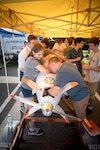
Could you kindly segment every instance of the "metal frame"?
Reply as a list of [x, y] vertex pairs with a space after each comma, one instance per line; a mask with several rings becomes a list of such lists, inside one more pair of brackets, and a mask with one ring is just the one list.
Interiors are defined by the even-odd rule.
[[[100, 6], [95, 7], [91, 7], [92, 0], [87, 1], [88, 5], [88, 7], [87, 8], [82, 10], [78, 10], [79, 6], [79, 0], [76, 1], [77, 5], [77, 11], [73, 11], [73, 8], [71, 13], [63, 14], [51, 17], [44, 16], [40, 15], [32, 14], [24, 12], [17, 12], [6, 8], [4, 5], [0, 4], [0, 15], [1, 25], [3, 21], [4, 22], [7, 24], [5, 26], [13, 29], [17, 29], [23, 30], [22, 27], [22, 26], [26, 28], [24, 29], [30, 33], [34, 33], [37, 34], [41, 36], [44, 36], [45, 33], [47, 37], [47, 34], [51, 34], [49, 35], [55, 34], [59, 36], [59, 34], [54, 32], [52, 33], [52, 29], [58, 29], [60, 34], [61, 32], [64, 33], [65, 31], [65, 36], [67, 36], [69, 34], [74, 35], [75, 33], [79, 34], [86, 33], [91, 33], [91, 32], [96, 30], [100, 30], [100, 22], [98, 23], [96, 23], [96, 21], [100, 16]], [[52, 22], [56, 21], [64, 23], [63, 25], [58, 25], [58, 23], [55, 27], [53, 24], [47, 25], [41, 25], [41, 21], [48, 21], [52, 20]], [[24, 18], [22, 17], [23, 15], [28, 16], [32, 16], [38, 18], [39, 19], [33, 20], [31, 22], [26, 19], [28, 18]], [[82, 21], [79, 21], [79, 15], [82, 13], [84, 13], [84, 17], [83, 17]], [[97, 13], [94, 18], [92, 17], [91, 13]], [[76, 15], [76, 20], [74, 22], [73, 19], [74, 15]], [[67, 16], [70, 16], [71, 18], [71, 20], [69, 20], [68, 21]], [[87, 27], [92, 27], [92, 28], [87, 31]], [[85, 27], [85, 29], [80, 28], [82, 27]], [[72, 8], [75, 6], [71, 7]]]

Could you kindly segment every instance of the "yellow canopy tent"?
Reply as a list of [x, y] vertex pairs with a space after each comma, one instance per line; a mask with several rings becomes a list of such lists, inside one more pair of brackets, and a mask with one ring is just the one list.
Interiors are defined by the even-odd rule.
[[48, 37], [67, 37], [71, 36], [78, 37], [83, 37], [87, 38], [93, 36], [95, 36], [100, 37], [100, 0], [0, 0], [0, 26], [3, 27], [10, 28], [24, 32], [28, 33], [32, 33], [39, 36]]

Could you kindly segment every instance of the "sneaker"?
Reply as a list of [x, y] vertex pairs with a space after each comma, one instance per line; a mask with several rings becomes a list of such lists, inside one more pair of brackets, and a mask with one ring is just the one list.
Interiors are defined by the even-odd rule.
[[93, 109], [89, 109], [88, 106], [86, 110], [86, 115], [93, 113]]
[[69, 122], [71, 123], [66, 123], [66, 127], [69, 128], [76, 128], [76, 124], [73, 122]]
[[20, 112], [24, 114], [25, 112], [25, 107], [24, 106], [20, 106]]
[[35, 128], [34, 131], [30, 131], [30, 130], [29, 128], [28, 134], [30, 135], [34, 135], [39, 136], [43, 134], [43, 130], [42, 130], [39, 128]]

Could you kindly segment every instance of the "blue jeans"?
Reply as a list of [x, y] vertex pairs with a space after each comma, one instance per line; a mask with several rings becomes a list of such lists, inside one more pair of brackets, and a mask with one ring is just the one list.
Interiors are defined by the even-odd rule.
[[24, 89], [26, 88], [21, 87], [22, 94], [23, 94], [25, 98], [30, 97], [32, 97], [32, 90]]

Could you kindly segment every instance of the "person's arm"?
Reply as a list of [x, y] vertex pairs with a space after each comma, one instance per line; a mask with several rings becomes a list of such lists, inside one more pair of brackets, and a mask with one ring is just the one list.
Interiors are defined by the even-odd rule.
[[19, 68], [21, 72], [24, 72], [24, 68], [26, 56], [27, 54], [22, 50], [23, 51], [19, 54], [18, 58], [18, 62]]
[[[73, 59], [73, 55], [74, 51], [77, 51], [73, 49], [70, 49], [67, 54], [67, 60], [70, 62], [75, 63], [80, 61], [81, 62], [84, 57], [83, 54], [82, 50], [80, 48], [77, 52], [77, 54], [76, 58], [74, 57]], [[75, 53], [75, 55], [76, 55], [76, 54]]]
[[71, 59], [67, 58], [67, 62], [68, 61], [73, 63], [81, 60], [81, 57], [79, 57]]
[[86, 64], [82, 66], [84, 67], [83, 68], [86, 70], [91, 70], [95, 71], [100, 72], [100, 66], [96, 67], [88, 65], [90, 64]]
[[49, 73], [49, 70], [42, 65], [40, 64], [36, 66], [36, 69], [42, 73], [45, 74]]
[[23, 72], [24, 72], [24, 68], [20, 68], [20, 71]]
[[56, 95], [57, 97], [60, 91], [60, 87], [56, 86], [55, 86], [53, 87], [49, 89], [48, 88], [48, 93], [53, 96], [55, 97]]
[[25, 60], [23, 57], [21, 60], [20, 58], [19, 67], [19, 68], [21, 72], [24, 72], [24, 68]]

